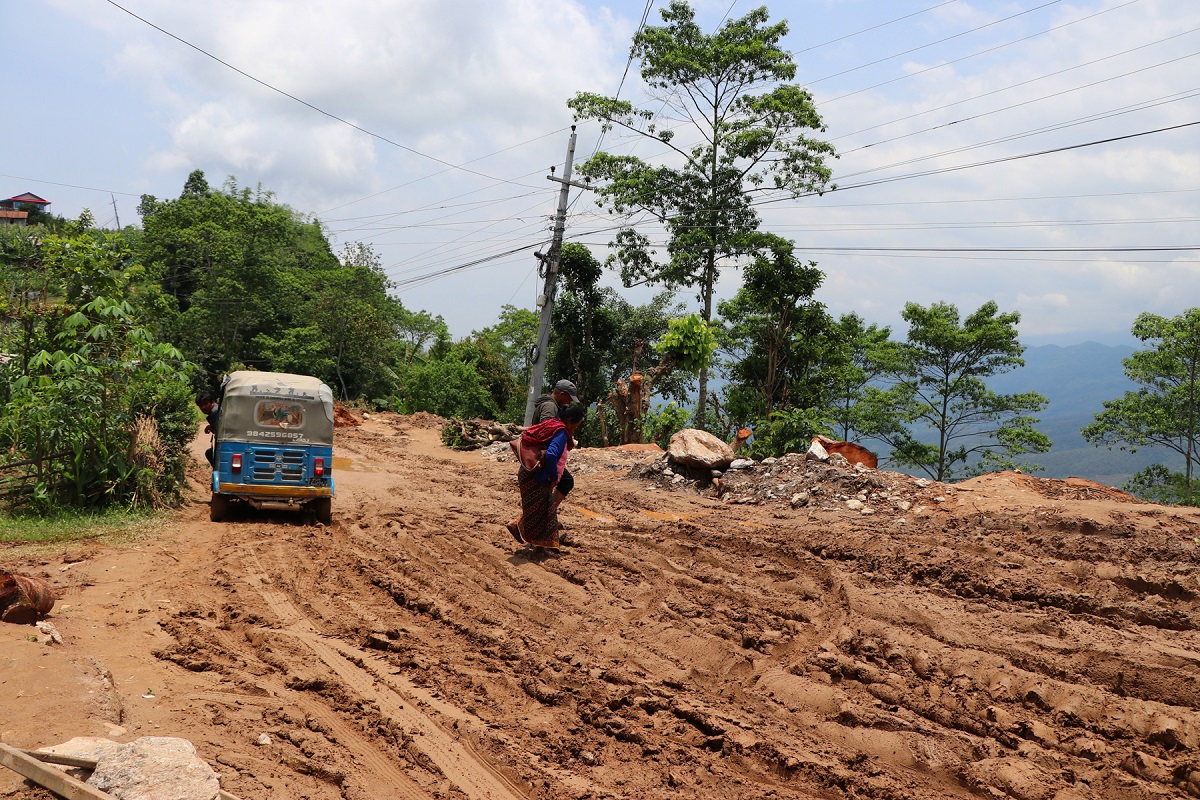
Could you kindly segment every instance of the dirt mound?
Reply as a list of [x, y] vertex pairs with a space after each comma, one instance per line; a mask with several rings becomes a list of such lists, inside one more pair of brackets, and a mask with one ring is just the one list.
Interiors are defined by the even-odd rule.
[[[513, 461], [444, 447], [433, 417], [372, 415], [339, 433], [334, 522], [323, 526], [296, 513], [251, 513], [222, 524], [208, 522], [206, 492], [153, 537], [115, 548], [92, 542], [37, 551], [3, 550], [6, 568], [49, 580], [60, 599], [51, 617], [64, 642], [32, 641], [30, 627], [0, 624], [0, 737], [16, 746], [37, 747], [88, 734], [128, 741], [143, 735], [184, 736], [222, 773], [222, 787], [241, 797], [371, 798], [621, 798], [962, 800], [968, 798], [1200, 797], [1200, 511], [1138, 503], [1098, 485], [1004, 473], [950, 485], [877, 470], [841, 468], [789, 456], [697, 480], [665, 468], [661, 454], [589, 447], [571, 453], [576, 486], [562, 510], [569, 545], [558, 559], [521, 549], [502, 527], [518, 507]], [[0, 770], [0, 798], [31, 800], [42, 796]]]
[[337, 402], [334, 407], [334, 422], [335, 428], [339, 428], [356, 427], [362, 424], [361, 416], [363, 412], [359, 409], [351, 409]]
[[959, 488], [975, 491], [979, 490], [1013, 497], [1016, 491], [1051, 499], [1082, 500], [1100, 499], [1123, 503], [1140, 503], [1139, 499], [1123, 491], [1090, 480], [1074, 477], [1063, 480], [1034, 477], [1014, 470], [988, 474], [958, 483]]
[[435, 414], [427, 412], [417, 412], [403, 417], [409, 427], [420, 429], [436, 429], [440, 430], [446, 423], [446, 419]]

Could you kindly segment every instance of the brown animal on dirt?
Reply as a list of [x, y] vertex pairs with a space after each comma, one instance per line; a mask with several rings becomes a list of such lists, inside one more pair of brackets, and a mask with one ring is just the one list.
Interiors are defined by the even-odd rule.
[[0, 570], [0, 621], [18, 624], [34, 624], [38, 618], [51, 610], [55, 602], [55, 596], [50, 586], [42, 580], [13, 574], [4, 570]]
[[860, 464], [872, 469], [878, 469], [878, 459], [877, 455], [863, 447], [854, 443], [835, 440], [827, 437], [818, 435], [813, 437], [813, 442], [821, 445], [829, 455], [838, 454], [846, 458], [851, 465]]
[[734, 440], [729, 443], [735, 453], [738, 453], [745, 445], [747, 441], [752, 435], [752, 431], [747, 428], [741, 428], [737, 430]]

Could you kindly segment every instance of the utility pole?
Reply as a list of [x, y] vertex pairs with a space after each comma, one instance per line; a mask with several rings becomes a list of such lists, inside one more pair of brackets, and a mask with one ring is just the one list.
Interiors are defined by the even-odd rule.
[[541, 311], [537, 342], [533, 350], [532, 367], [524, 420], [524, 426], [532, 425], [536, 402], [544, 384], [547, 349], [566, 217], [569, 189], [571, 185], [587, 188], [581, 184], [573, 184], [570, 179], [576, 140], [576, 126], [572, 124], [563, 178], [557, 178], [552, 174], [546, 178], [561, 184], [560, 194], [549, 254], [535, 254], [546, 267], [544, 290], [537, 300]]
[[112, 201], [116, 223], [116, 228], [118, 231], [121, 230], [119, 219], [119, 215], [117, 211], [117, 206], [115, 200], [115, 196], [110, 193], [110, 197]]

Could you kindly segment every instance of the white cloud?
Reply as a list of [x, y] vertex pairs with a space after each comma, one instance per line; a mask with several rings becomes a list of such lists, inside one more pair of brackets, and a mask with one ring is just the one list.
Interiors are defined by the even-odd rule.
[[[102, 63], [73, 63], [71, 53], [54, 53], [35, 80], [69, 104], [73, 74], [101, 70], [120, 91], [104, 119], [127, 152], [106, 147], [93, 176], [60, 175], [61, 150], [28, 155], [48, 179], [175, 196], [190, 169], [203, 168], [215, 185], [233, 173], [242, 185], [262, 184], [295, 209], [326, 214], [336, 244], [358, 238], [375, 243], [395, 278], [410, 277], [543, 240], [557, 193], [544, 174], [563, 159], [569, 115], [564, 102], [579, 89], [612, 93], [620, 80], [643, 0], [347, 0], [334, 4], [306, 0], [212, 1], [205, 4], [139, 0], [135, 12], [258, 78], [403, 146], [471, 171], [458, 170], [365, 135], [250, 80], [107, 5], [55, 1], [21, 7], [34, 20], [53, 12], [97, 32], [107, 55]], [[1195, 303], [1196, 253], [953, 253], [956, 248], [1069, 248], [1193, 244], [1194, 222], [1140, 222], [1194, 216], [1200, 181], [1197, 127], [1054, 154], [864, 187], [762, 209], [768, 228], [794, 239], [803, 253], [821, 248], [914, 248], [867, 254], [842, 250], [814, 256], [829, 276], [817, 297], [836, 313], [852, 311], [896, 329], [904, 302], [952, 301], [966, 314], [988, 299], [1023, 314], [1022, 331], [1124, 333], [1142, 309], [1172, 315]], [[1119, 9], [1122, 0], [1074, 0], [955, 38], [954, 34], [1015, 13], [1029, 4], [960, 2], [817, 49], [806, 49], [902, 14], [885, 0], [825, 1], [810, 15], [776, 3], [772, 19], [789, 15], [801, 82], [842, 73], [812, 86], [841, 158], [834, 177], [843, 186], [1072, 145], [1200, 119], [1197, 97], [969, 150], [975, 145], [1194, 89], [1200, 32], [1149, 45], [1200, 26], [1200, 4], [1147, 0]], [[534, 295], [533, 258], [521, 253], [403, 294], [404, 303], [444, 315], [457, 335], [490, 324], [504, 301], [527, 305]], [[570, 232], [594, 243], [607, 241], [612, 218], [594, 212], [587, 194], [574, 192]], [[711, 30], [729, 9], [728, 0], [704, 0], [698, 19]], [[657, 159], [663, 148], [630, 145], [613, 134], [603, 146]], [[642, 91], [635, 63], [621, 95], [655, 110]], [[582, 125], [577, 160], [590, 155], [599, 131]], [[861, 69], [853, 68], [940, 38], [948, 41]], [[736, 271], [727, 272], [719, 288], [723, 297], [737, 291]], [[1018, 39], [1077, 18], [1080, 22], [1024, 41]]]

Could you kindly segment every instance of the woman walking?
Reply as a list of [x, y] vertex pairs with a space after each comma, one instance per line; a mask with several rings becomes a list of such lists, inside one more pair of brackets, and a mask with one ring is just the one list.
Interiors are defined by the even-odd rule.
[[573, 442], [573, 435], [583, 420], [585, 412], [582, 406], [571, 405], [562, 409], [558, 417], [530, 427], [521, 435], [520, 448], [521, 466], [517, 475], [522, 507], [521, 515], [506, 526], [511, 535], [519, 542], [554, 551], [559, 549], [558, 539], [559, 525], [554, 490], [563, 474]]

